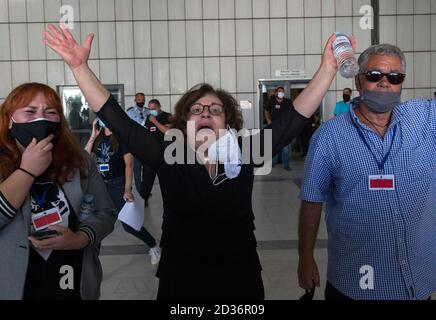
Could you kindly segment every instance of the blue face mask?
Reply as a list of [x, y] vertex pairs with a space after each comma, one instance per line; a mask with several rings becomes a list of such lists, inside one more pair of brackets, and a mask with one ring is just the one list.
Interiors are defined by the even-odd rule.
[[153, 117], [157, 117], [159, 113], [158, 112], [157, 110], [150, 110], [150, 115], [155, 116]]
[[98, 121], [99, 126], [103, 129], [107, 127], [106, 126], [102, 120], [100, 118]]

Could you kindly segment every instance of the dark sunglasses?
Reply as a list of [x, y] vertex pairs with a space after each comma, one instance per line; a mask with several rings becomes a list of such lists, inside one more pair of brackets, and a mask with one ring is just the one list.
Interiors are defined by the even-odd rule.
[[394, 85], [396, 85], [400, 84], [404, 81], [405, 77], [405, 74], [396, 72], [384, 73], [381, 72], [376, 70], [371, 70], [366, 72], [362, 73], [365, 77], [367, 81], [375, 83], [380, 81], [385, 75], [388, 81], [388, 82]]

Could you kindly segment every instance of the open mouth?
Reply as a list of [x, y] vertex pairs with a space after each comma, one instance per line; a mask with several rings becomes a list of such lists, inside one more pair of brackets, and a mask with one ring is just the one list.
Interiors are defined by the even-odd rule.
[[207, 125], [201, 125], [197, 128], [197, 132], [202, 131], [200, 130], [206, 129], [213, 130], [213, 128], [211, 126]]
[[200, 144], [206, 143], [209, 141], [214, 141], [210, 139], [213, 137], [215, 137], [215, 134], [212, 126], [205, 124], [201, 124], [197, 127], [196, 138], [197, 143], [202, 143]]

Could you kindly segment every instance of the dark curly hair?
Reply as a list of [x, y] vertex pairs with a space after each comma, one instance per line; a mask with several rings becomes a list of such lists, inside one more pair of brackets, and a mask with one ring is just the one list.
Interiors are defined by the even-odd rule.
[[186, 135], [186, 127], [189, 116], [190, 108], [196, 101], [206, 95], [214, 95], [220, 99], [223, 103], [226, 123], [233, 129], [237, 131], [241, 130], [243, 125], [243, 120], [240, 108], [236, 99], [223, 89], [215, 89], [209, 84], [205, 83], [201, 83], [188, 90], [179, 100], [176, 104], [174, 115], [172, 118], [171, 127], [182, 130]]

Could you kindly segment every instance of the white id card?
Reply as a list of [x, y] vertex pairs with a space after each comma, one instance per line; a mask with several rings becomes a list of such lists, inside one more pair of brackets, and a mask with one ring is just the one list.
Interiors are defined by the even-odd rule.
[[99, 164], [99, 171], [101, 172], [105, 172], [109, 171], [109, 164]]
[[37, 231], [44, 229], [51, 225], [55, 225], [60, 223], [62, 222], [62, 218], [57, 207], [36, 214], [32, 214], [32, 222], [35, 229]]

